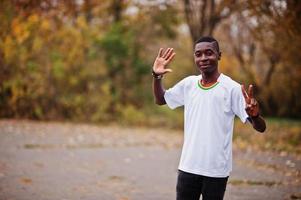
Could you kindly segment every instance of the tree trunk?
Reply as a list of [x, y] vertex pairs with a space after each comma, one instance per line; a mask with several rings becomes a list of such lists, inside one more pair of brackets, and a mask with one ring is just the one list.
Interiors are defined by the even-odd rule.
[[236, 0], [225, 0], [221, 1], [209, 0], [183, 0], [184, 6], [185, 17], [190, 31], [191, 38], [193, 43], [202, 36], [211, 35], [213, 34], [214, 30], [219, 23], [224, 19], [230, 16], [234, 10], [236, 6]]

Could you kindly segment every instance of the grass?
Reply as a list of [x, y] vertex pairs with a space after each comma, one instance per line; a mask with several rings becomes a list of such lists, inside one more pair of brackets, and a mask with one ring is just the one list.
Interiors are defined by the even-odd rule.
[[[252, 148], [256, 150], [278, 152], [282, 154], [282, 155], [293, 154], [301, 156], [301, 119], [295, 120], [280, 118], [266, 118], [267, 129], [266, 129], [265, 133], [260, 133], [255, 131], [250, 124], [242, 124], [239, 119], [235, 119], [234, 134], [233, 138], [234, 142], [234, 146], [243, 149]], [[153, 128], [163, 128], [179, 130], [183, 130], [183, 109], [170, 110], [165, 106], [154, 106], [144, 110], [136, 110], [132, 108], [125, 109], [123, 114], [125, 120], [118, 121], [116, 125], [129, 126], [139, 126]], [[52, 146], [38, 146], [34, 144], [27, 144], [26, 148], [30, 149], [37, 148], [52, 148]], [[81, 148], [90, 148], [85, 146], [81, 146]], [[93, 146], [94, 148], [98, 148], [100, 146]], [[66, 148], [76, 148], [70, 146]]]
[[[243, 124], [239, 119], [235, 119], [234, 134], [234, 145], [239, 148], [243, 149], [252, 148], [257, 150], [278, 152], [284, 155], [290, 153], [295, 154], [301, 156], [301, 119], [297, 120], [288, 119], [282, 118], [266, 118], [267, 129], [266, 129], [265, 133], [261, 133], [257, 132], [252, 128], [251, 124]], [[180, 130], [183, 130], [183, 121], [184, 121], [182, 109], [171, 110], [165, 106], [155, 106], [147, 108], [150, 110], [137, 111], [128, 110], [128, 115], [126, 112], [126, 120], [129, 120], [134, 123], [128, 123], [125, 121], [124, 125], [136, 125], [148, 127], [152, 128], [155, 127], [161, 127]], [[135, 123], [137, 122], [136, 118], [141, 115], [144, 113], [144, 117], [138, 117], [140, 123]], [[131, 119], [132, 115], [136, 117], [135, 119]], [[139, 115], [134, 112], [140, 112], [140, 115]]]
[[249, 125], [245, 125], [238, 121], [240, 120], [236, 120], [235, 124], [234, 133], [234, 144], [240, 148], [248, 148], [250, 147], [262, 150], [274, 151], [284, 153], [293, 153], [301, 156], [301, 120], [280, 119], [274, 118], [267, 118], [266, 121], [267, 127], [266, 132], [262, 134], [257, 132]]

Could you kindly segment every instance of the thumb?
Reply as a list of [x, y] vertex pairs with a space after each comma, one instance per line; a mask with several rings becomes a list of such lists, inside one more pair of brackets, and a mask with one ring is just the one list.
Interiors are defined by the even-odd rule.
[[165, 68], [164, 73], [167, 73], [172, 72], [172, 69], [166, 69]]

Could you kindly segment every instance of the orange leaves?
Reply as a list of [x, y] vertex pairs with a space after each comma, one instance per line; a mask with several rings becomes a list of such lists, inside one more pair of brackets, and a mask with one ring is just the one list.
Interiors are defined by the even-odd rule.
[[13, 21], [11, 26], [12, 32], [12, 34], [18, 43], [18, 44], [22, 44], [25, 40], [29, 38], [30, 35], [34, 30], [39, 23], [40, 19], [40, 18], [37, 14], [33, 14], [28, 17], [29, 18], [24, 19], [22, 16], [16, 17]]
[[4, 55], [4, 60], [7, 60], [5, 61], [10, 62], [13, 58], [14, 60], [14, 55], [15, 51], [14, 50], [15, 44], [12, 37], [11, 36], [7, 36], [4, 40], [4, 42], [2, 43], [0, 43], [0, 47], [3, 51]]
[[26, 27], [20, 20], [16, 19], [14, 20], [13, 21], [11, 29], [12, 27], [12, 34], [18, 43], [21, 44], [24, 40], [28, 38], [29, 34], [29, 32], [30, 31], [26, 30]]

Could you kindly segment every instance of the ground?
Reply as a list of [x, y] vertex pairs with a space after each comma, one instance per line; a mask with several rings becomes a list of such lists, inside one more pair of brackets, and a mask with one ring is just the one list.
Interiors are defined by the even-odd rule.
[[[100, 200], [174, 200], [177, 171], [177, 167], [181, 150], [182, 140], [182, 135], [181, 131], [162, 129], [139, 128], [116, 126], [101, 126], [82, 124], [51, 122], [38, 122], [14, 120], [0, 120], [0, 200]], [[259, 152], [248, 148], [244, 150], [238, 148], [234, 145], [234, 164], [224, 200], [266, 200], [301, 199], [301, 160], [296, 156], [285, 153], [281, 154], [270, 152]]]

